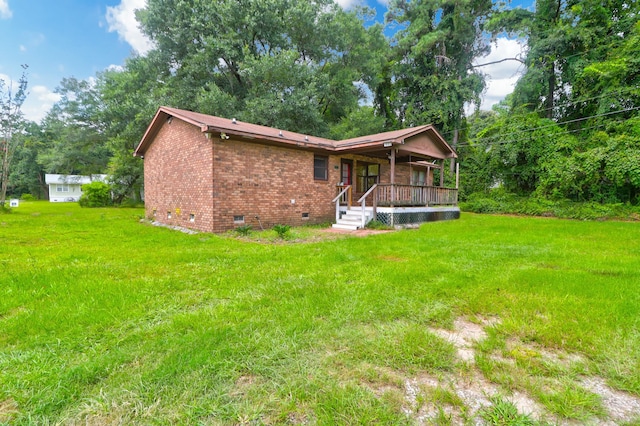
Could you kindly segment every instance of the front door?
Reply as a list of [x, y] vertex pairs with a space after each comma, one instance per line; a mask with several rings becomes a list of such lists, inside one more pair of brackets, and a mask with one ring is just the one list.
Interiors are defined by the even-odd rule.
[[[353, 161], [351, 160], [341, 159], [341, 182], [344, 186], [353, 185]], [[347, 200], [346, 197], [347, 194], [352, 194], [353, 191], [347, 193], [342, 201], [350, 205], [352, 200]]]
[[341, 181], [344, 186], [351, 185], [352, 185], [352, 176], [353, 162], [352, 160], [348, 160], [342, 159], [341, 162]]

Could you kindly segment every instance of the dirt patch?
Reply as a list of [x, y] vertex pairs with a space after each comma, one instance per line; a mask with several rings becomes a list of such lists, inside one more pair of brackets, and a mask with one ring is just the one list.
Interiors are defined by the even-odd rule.
[[458, 358], [466, 362], [473, 362], [475, 354], [473, 348], [474, 343], [482, 340], [486, 338], [486, 334], [484, 330], [485, 326], [493, 325], [496, 321], [482, 320], [482, 324], [471, 322], [462, 318], [459, 318], [454, 321], [454, 330], [438, 329], [432, 329], [432, 331], [442, 338], [450, 342], [456, 347]]
[[[403, 386], [399, 389], [393, 386], [381, 386], [375, 394], [380, 395], [382, 391], [400, 391], [402, 395], [402, 411], [416, 424], [423, 425], [443, 422], [453, 424], [483, 424], [482, 413], [493, 405], [496, 398], [510, 402], [521, 413], [536, 421], [549, 421], [554, 424], [572, 426], [578, 424], [575, 420], [558, 418], [522, 389], [508, 389], [488, 380], [475, 365], [475, 345], [487, 337], [485, 329], [498, 323], [495, 319], [480, 318], [473, 321], [463, 318], [459, 318], [454, 321], [454, 329], [431, 329], [435, 334], [448, 341], [456, 348], [458, 359], [464, 363], [455, 372], [443, 372], [437, 375], [421, 373], [413, 377], [404, 376], [402, 380]], [[604, 407], [608, 415], [602, 418], [592, 418], [587, 421], [592, 424], [616, 425], [640, 420], [640, 397], [613, 389], [600, 377], [586, 377], [575, 382], [575, 386], [579, 386], [600, 396]], [[582, 355], [544, 348], [539, 345], [524, 343], [516, 339], [508, 339], [507, 344], [507, 355], [492, 354], [490, 359], [497, 359], [512, 364], [516, 362], [509, 354], [513, 353], [517, 357], [523, 356], [536, 358], [541, 362], [550, 363], [569, 369], [586, 361]]]
[[400, 257], [391, 255], [383, 255], [379, 256], [376, 256], [376, 259], [393, 262], [403, 262], [408, 260], [405, 258]]
[[405, 404], [403, 408], [404, 413], [421, 425], [437, 422], [438, 417], [443, 416], [451, 420], [452, 424], [466, 424], [471, 420], [471, 424], [483, 424], [480, 415], [483, 410], [492, 405], [491, 397], [500, 396], [509, 401], [522, 413], [537, 419], [543, 419], [546, 415], [544, 408], [525, 394], [517, 392], [505, 397], [498, 386], [490, 382], [477, 372], [473, 371], [468, 375], [460, 376], [446, 375], [441, 378], [423, 374], [417, 377], [406, 380], [404, 394]]
[[602, 402], [611, 419], [617, 422], [629, 422], [635, 420], [640, 420], [640, 397], [635, 396], [627, 393], [610, 388], [606, 383], [604, 379], [597, 377], [588, 377], [581, 380], [581, 385], [590, 391], [598, 395], [602, 398]]
[[359, 237], [363, 237], [367, 236], [387, 233], [394, 232], [394, 230], [385, 230], [363, 229], [359, 229], [354, 231], [348, 230], [338, 229], [329, 227], [321, 229], [321, 232], [331, 234], [336, 234], [349, 235]]
[[0, 402], [0, 423], [9, 423], [15, 415], [19, 413], [18, 406], [16, 401], [12, 399], [8, 399]]

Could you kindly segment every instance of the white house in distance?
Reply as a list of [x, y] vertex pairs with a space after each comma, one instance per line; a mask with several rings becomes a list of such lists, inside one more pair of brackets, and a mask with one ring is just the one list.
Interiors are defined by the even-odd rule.
[[97, 181], [106, 182], [107, 176], [103, 174], [86, 176], [82, 175], [71, 175], [49, 174], [45, 174], [45, 182], [49, 188], [49, 198], [50, 202], [78, 202], [82, 193], [82, 185]]

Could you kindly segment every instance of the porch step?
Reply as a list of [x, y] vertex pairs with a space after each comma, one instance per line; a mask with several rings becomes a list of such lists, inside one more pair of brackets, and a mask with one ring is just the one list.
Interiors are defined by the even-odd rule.
[[358, 225], [345, 224], [337, 223], [336, 224], [332, 224], [332, 228], [337, 229], [349, 230], [354, 231], [360, 228], [359, 227]]
[[[362, 227], [362, 209], [351, 209], [347, 210], [337, 222], [331, 226], [336, 229], [352, 230], [356, 230]], [[369, 221], [372, 215], [372, 210], [368, 210], [364, 212], [366, 218], [365, 223]]]

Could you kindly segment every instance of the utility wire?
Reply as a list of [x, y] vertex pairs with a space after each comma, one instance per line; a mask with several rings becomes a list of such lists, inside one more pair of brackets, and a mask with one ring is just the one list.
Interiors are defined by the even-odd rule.
[[[537, 110], [534, 112], [537, 113], [547, 111], [552, 109], [561, 108], [574, 104], [576, 104], [593, 100], [600, 99], [612, 96], [623, 94], [623, 93], [637, 91], [637, 88], [630, 87], [628, 88], [622, 88], [612, 92], [605, 94], [588, 98], [584, 98], [576, 100], [568, 101], [559, 105], [553, 107]], [[456, 131], [461, 131], [464, 129], [456, 129], [441, 133], [442, 136], [450, 135]]]
[[[597, 118], [630, 111], [639, 110], [640, 106], [636, 106], [638, 107], [633, 107], [615, 111], [574, 119], [561, 122], [555, 122], [552, 124], [531, 128], [529, 128], [506, 134], [506, 135], [493, 136], [489, 136], [475, 139], [478, 140], [493, 139], [501, 137], [510, 136], [516, 134], [534, 131], [550, 127], [573, 123], [590, 119]], [[444, 134], [448, 134], [448, 132]]]
[[[626, 120], [616, 120], [612, 122], [601, 123], [591, 126], [578, 129], [570, 130], [566, 130], [559, 132], [552, 133], [547, 135], [549, 137], [553, 137], [573, 133], [581, 132], [583, 131], [606, 126], [612, 123], [621, 123]], [[527, 140], [523, 138], [516, 138], [514, 139], [504, 140], [492, 143], [492, 145], [505, 145], [510, 143], [514, 143]], [[475, 140], [474, 143], [470, 142], [462, 143], [457, 145], [462, 147], [475, 145]]]

